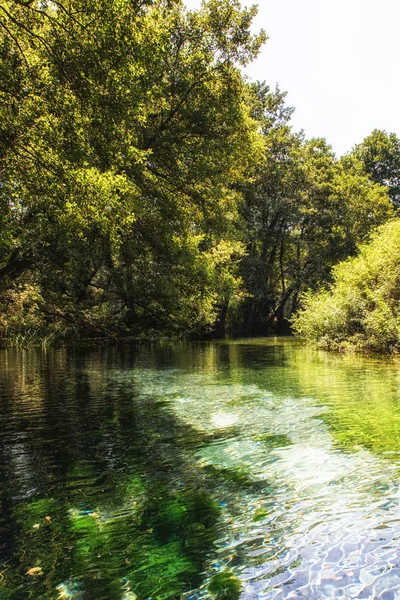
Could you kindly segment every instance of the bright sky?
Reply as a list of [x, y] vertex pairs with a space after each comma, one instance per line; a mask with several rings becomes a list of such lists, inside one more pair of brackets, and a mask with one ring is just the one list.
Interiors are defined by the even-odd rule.
[[[376, 128], [396, 133], [400, 137], [400, 0], [258, 0], [259, 13], [255, 21], [255, 30], [264, 29], [269, 39], [258, 59], [245, 70], [252, 79], [265, 80], [273, 89], [278, 82], [280, 88], [288, 92], [287, 104], [296, 108], [292, 121], [295, 130], [304, 129], [307, 137], [325, 137], [338, 155], [344, 154]], [[185, 0], [189, 8], [200, 7], [200, 0]], [[241, 2], [248, 5], [254, 2]]]

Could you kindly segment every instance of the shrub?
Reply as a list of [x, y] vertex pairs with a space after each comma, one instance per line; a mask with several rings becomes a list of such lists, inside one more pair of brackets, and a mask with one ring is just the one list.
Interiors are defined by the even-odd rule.
[[377, 229], [369, 243], [360, 246], [358, 255], [339, 264], [334, 268], [333, 275], [334, 280], [330, 288], [307, 294], [303, 297], [302, 308], [292, 321], [295, 332], [322, 347], [339, 350], [350, 350], [372, 352], [398, 352], [400, 348], [400, 219], [394, 219]]

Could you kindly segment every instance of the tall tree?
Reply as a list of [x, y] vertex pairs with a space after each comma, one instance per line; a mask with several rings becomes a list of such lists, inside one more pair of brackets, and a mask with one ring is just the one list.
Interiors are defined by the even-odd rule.
[[263, 144], [250, 108], [251, 91], [238, 70], [256, 55], [265, 36], [249, 32], [255, 9], [242, 10], [236, 0], [208, 1], [200, 11], [186, 12], [181, 2], [133, 2], [126, 0], [98, 0], [43, 3], [4, 1], [0, 8], [2, 62], [3, 128], [1, 154], [3, 180], [1, 224], [7, 231], [0, 249], [0, 278], [5, 288], [24, 271], [33, 272], [51, 319], [55, 312], [67, 322], [95, 330], [103, 322], [127, 326], [176, 330], [210, 325], [215, 317], [220, 297], [236, 287], [229, 257], [240, 249], [232, 227], [239, 195], [231, 187], [242, 180], [261, 154]]
[[260, 86], [258, 110], [263, 114], [263, 132], [266, 143], [265, 159], [252, 181], [245, 185], [243, 191], [245, 199], [243, 214], [247, 253], [242, 262], [242, 272], [245, 288], [245, 298], [232, 320], [247, 333], [259, 333], [267, 331], [275, 321], [281, 322], [297, 308], [300, 293], [309, 288], [313, 289], [330, 280], [332, 267], [338, 262], [355, 252], [357, 244], [364, 239], [372, 229], [390, 217], [392, 212], [385, 189], [372, 181], [362, 172], [350, 172], [337, 160], [325, 140], [315, 139], [307, 141], [300, 135], [292, 134], [290, 127], [290, 110], [285, 107], [283, 94], [278, 91], [274, 93]]
[[356, 146], [351, 154], [343, 159], [346, 165], [350, 165], [353, 158], [360, 162], [366, 174], [375, 182], [386, 186], [393, 205], [397, 210], [400, 206], [400, 139], [393, 133], [375, 129], [371, 134], [364, 139], [362, 143]]

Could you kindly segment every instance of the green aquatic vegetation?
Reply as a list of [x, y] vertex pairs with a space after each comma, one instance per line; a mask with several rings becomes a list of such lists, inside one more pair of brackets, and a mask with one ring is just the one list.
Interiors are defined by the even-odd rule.
[[288, 436], [284, 434], [266, 434], [268, 435], [263, 435], [255, 437], [255, 440], [262, 443], [266, 445], [268, 449], [273, 449], [277, 448], [284, 447], [291, 445], [292, 443]]
[[[171, 600], [201, 585], [207, 556], [212, 552], [220, 509], [207, 490], [201, 486], [202, 479], [200, 470], [196, 488], [194, 476], [195, 471], [191, 469], [191, 482], [183, 485], [175, 479], [175, 471], [153, 471], [152, 479], [133, 471], [127, 476], [122, 472], [119, 478], [113, 473], [113, 487], [106, 482], [100, 491], [93, 485], [98, 479], [85, 463], [81, 467], [75, 464], [68, 475], [69, 487], [59, 488], [57, 497], [20, 502], [12, 517], [21, 527], [14, 562], [8, 566], [6, 574], [0, 581], [0, 594], [21, 588], [28, 598], [31, 592], [37, 600], [49, 600], [57, 597], [57, 588], [63, 590], [72, 576], [82, 587], [82, 592], [89, 598], [107, 595], [108, 600], [123, 600], [123, 579], [139, 600], [151, 597]], [[82, 490], [72, 487], [72, 481], [83, 481], [78, 477], [82, 471], [85, 475], [84, 481], [89, 483], [86, 492], [90, 492], [83, 503]], [[96, 489], [101, 493], [96, 496], [96, 502], [89, 500]], [[81, 502], [74, 506], [71, 502], [80, 497]], [[153, 463], [162, 464], [156, 455]], [[180, 477], [183, 481], [185, 474], [183, 470]], [[158, 452], [157, 448], [149, 446], [153, 451]], [[3, 595], [6, 600], [12, 596]]]
[[117, 481], [114, 490], [112, 499], [110, 499], [112, 505], [125, 506], [130, 509], [139, 514], [142, 510], [146, 499], [146, 487], [141, 477], [136, 474], [132, 474], [123, 480]]
[[54, 589], [58, 583], [69, 576], [69, 569], [72, 568], [71, 539], [68, 533], [68, 520], [61, 507], [54, 498], [43, 498], [31, 500], [25, 500], [19, 503], [11, 516], [18, 529], [18, 534], [14, 542], [19, 551], [7, 565], [0, 578], [0, 597], [9, 600], [14, 598], [12, 590], [16, 589], [21, 591], [21, 597], [33, 597], [38, 600], [46, 600], [54, 597]]
[[[212, 545], [216, 537], [215, 526], [219, 513], [219, 507], [204, 490], [177, 490], [153, 485], [147, 487], [147, 494], [140, 520], [137, 522], [137, 515], [121, 517], [117, 511], [114, 519], [111, 514], [104, 522], [101, 512], [95, 520], [99, 528], [97, 532], [85, 516], [80, 521], [79, 529], [83, 531], [86, 526], [88, 535], [82, 538], [80, 559], [89, 561], [93, 564], [95, 557], [102, 551], [107, 565], [107, 580], [112, 582], [122, 571], [132, 591], [140, 600], [149, 598], [172, 599], [201, 584], [201, 571], [204, 565], [205, 556], [212, 550]], [[100, 560], [99, 569], [103, 566]]]
[[241, 592], [241, 582], [231, 571], [225, 570], [213, 576], [208, 586], [208, 590], [216, 600], [238, 600]]
[[367, 357], [362, 355], [329, 353], [309, 346], [295, 350], [288, 347], [287, 355], [290, 366], [288, 370], [291, 380], [291, 385], [298, 394], [315, 399], [315, 403], [323, 407], [315, 417], [329, 427], [337, 445], [348, 451], [356, 450], [362, 447], [381, 455], [388, 455], [393, 459], [400, 451], [400, 407], [399, 402], [400, 378], [398, 364], [393, 360], [387, 360], [380, 357]]
[[268, 517], [268, 513], [265, 509], [259, 508], [255, 511], [253, 518], [253, 521], [257, 522], [262, 521]]
[[49, 523], [52, 519], [52, 515], [59, 513], [59, 508], [56, 501], [50, 498], [42, 498], [34, 501], [22, 503], [15, 511], [15, 516], [20, 520], [23, 525], [23, 528], [30, 530], [36, 525], [42, 526]]
[[[174, 598], [201, 583], [201, 571], [206, 554], [210, 552], [216, 536], [215, 525], [220, 511], [219, 507], [204, 490], [172, 490], [165, 487], [147, 486], [147, 495], [142, 501], [142, 511], [138, 514], [135, 506], [121, 515], [117, 508], [114, 513], [109, 510], [105, 518], [101, 505], [95, 513], [83, 514], [76, 510], [71, 513], [71, 528], [76, 538], [74, 546], [74, 559], [79, 566], [74, 573], [98, 573], [85, 578], [85, 589], [92, 589], [96, 579], [101, 579], [103, 588], [109, 590], [110, 598], [119, 598], [120, 584], [114, 583], [123, 574], [137, 597], [143, 600], [150, 597], [165, 598]], [[126, 487], [129, 492], [143, 490], [143, 486], [134, 477]]]
[[91, 513], [84, 515], [73, 515], [71, 521], [71, 530], [78, 534], [91, 535], [96, 533], [99, 531], [99, 527], [98, 518], [96, 513]]
[[390, 407], [386, 407], [387, 412], [383, 411], [378, 407], [365, 406], [359, 408], [356, 413], [353, 406], [349, 406], [347, 410], [342, 406], [334, 406], [329, 411], [320, 417], [329, 427], [335, 437], [336, 441], [341, 447], [351, 450], [363, 447], [373, 452], [380, 454], [398, 454], [400, 451], [400, 414], [393, 413], [390, 409]]
[[128, 571], [126, 576], [129, 581], [137, 597], [142, 600], [152, 597], [163, 599], [172, 599], [182, 594], [187, 588], [187, 580], [193, 570], [193, 566], [190, 560], [182, 552], [180, 541], [174, 541], [161, 545], [153, 538], [148, 537], [140, 539], [145, 544], [131, 549], [132, 562], [136, 565], [135, 569]]
[[236, 485], [243, 487], [253, 486], [255, 482], [251, 477], [249, 473], [246, 469], [239, 467], [235, 467], [225, 468], [210, 464], [205, 466], [204, 469], [205, 473], [209, 476], [214, 480], [220, 480], [224, 482], [224, 483]]
[[167, 492], [150, 505], [143, 517], [142, 526], [147, 530], [151, 530], [157, 539], [164, 541], [179, 539], [184, 550], [195, 564], [199, 565], [204, 557], [204, 551], [209, 550], [215, 538], [215, 526], [220, 513], [220, 507], [205, 490], [194, 490], [189, 489], [177, 492]]

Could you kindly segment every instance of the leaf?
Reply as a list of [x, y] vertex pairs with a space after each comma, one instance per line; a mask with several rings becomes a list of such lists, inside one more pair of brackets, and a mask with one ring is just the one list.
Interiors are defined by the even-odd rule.
[[39, 576], [43, 575], [43, 571], [41, 567], [33, 567], [26, 572], [26, 575], [33, 576]]

